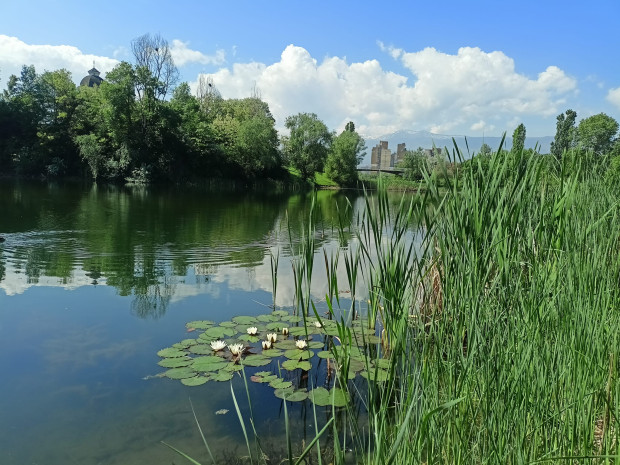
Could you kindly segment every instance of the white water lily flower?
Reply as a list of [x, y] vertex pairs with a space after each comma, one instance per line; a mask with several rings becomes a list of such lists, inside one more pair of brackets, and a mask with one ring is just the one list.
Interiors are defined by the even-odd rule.
[[219, 351], [225, 348], [227, 345], [224, 341], [220, 340], [215, 340], [217, 341], [212, 341], [210, 344], [213, 351]]
[[267, 340], [271, 343], [275, 343], [277, 340], [277, 334], [275, 333], [271, 333], [267, 334]]
[[314, 326], [317, 328], [322, 328], [323, 325], [318, 321], [316, 321], [315, 323], [314, 321]]
[[246, 330], [249, 335], [256, 335], [258, 331], [257, 327], [250, 327]]
[[298, 349], [303, 349], [307, 347], [307, 342], [304, 340], [299, 340], [295, 342]]
[[272, 348], [271, 347], [271, 341], [267, 341], [262, 341], [262, 347], [264, 350]]
[[240, 355], [244, 349], [246, 347], [242, 344], [233, 344], [228, 346], [231, 353], [231, 354], [236, 355]]
[[283, 327], [282, 330], [282, 334], [286, 336], [287, 335], [289, 334], [289, 331], [287, 327]]

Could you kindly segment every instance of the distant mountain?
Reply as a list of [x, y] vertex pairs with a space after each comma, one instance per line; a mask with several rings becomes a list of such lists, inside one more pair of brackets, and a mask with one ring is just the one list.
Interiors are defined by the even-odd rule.
[[[429, 149], [434, 146], [443, 148], [447, 147], [451, 154], [454, 147], [453, 138], [456, 142], [464, 157], [469, 159], [474, 153], [478, 153], [483, 143], [488, 144], [493, 150], [497, 150], [501, 142], [501, 137], [475, 137], [460, 135], [450, 135], [434, 134], [427, 131], [407, 131], [403, 130], [390, 134], [384, 135], [378, 138], [365, 138], [367, 149], [367, 153], [361, 165], [370, 165], [371, 149], [381, 141], [388, 141], [388, 147], [395, 153], [397, 144], [405, 142], [407, 150], [414, 150], [420, 147]], [[546, 136], [544, 137], [526, 137], [525, 144], [525, 148], [534, 148], [538, 143], [538, 151], [541, 153], [550, 153], [550, 145], [553, 140], [553, 136]], [[507, 135], [504, 145], [506, 149], [512, 148], [512, 137]], [[466, 145], [465, 138], [468, 140]]]

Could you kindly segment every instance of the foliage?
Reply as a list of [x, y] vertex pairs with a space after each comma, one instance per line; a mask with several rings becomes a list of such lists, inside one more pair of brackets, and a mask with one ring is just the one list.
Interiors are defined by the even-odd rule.
[[610, 151], [615, 141], [618, 130], [618, 122], [613, 118], [603, 113], [601, 113], [581, 120], [577, 128], [577, 136], [579, 145], [582, 149], [591, 151], [598, 156], [606, 153]]
[[575, 132], [575, 121], [578, 113], [570, 109], [563, 113], [557, 116], [556, 132], [554, 140], [551, 144], [551, 153], [558, 160], [562, 159], [563, 153], [575, 146], [576, 135]]
[[408, 180], [419, 180], [423, 179], [424, 174], [428, 169], [428, 160], [423, 148], [420, 147], [414, 151], [407, 151], [402, 162], [398, 166], [404, 170], [403, 177]]
[[322, 121], [313, 113], [300, 113], [296, 115], [290, 116], [286, 119], [285, 126], [290, 132], [289, 137], [284, 137], [282, 141], [284, 148], [285, 159], [294, 168], [298, 169], [304, 179], [311, 179], [315, 173], [322, 170], [332, 141], [332, 135]]
[[365, 154], [365, 143], [363, 138], [355, 132], [355, 128], [353, 123], [349, 121], [345, 130], [339, 135], [333, 139], [327, 158], [325, 166], [325, 171], [326, 175], [340, 185], [354, 185], [358, 178], [357, 167]]
[[523, 151], [526, 135], [526, 128], [522, 122], [515, 130], [512, 137], [512, 145], [511, 151], [514, 155]]

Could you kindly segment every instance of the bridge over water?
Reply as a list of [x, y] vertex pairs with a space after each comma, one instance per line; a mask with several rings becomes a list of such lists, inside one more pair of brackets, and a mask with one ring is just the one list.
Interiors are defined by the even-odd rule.
[[370, 166], [361, 166], [357, 168], [358, 173], [359, 172], [366, 172], [383, 173], [387, 173], [401, 176], [404, 172], [405, 171], [401, 169], [391, 168], [385, 169], [369, 167]]

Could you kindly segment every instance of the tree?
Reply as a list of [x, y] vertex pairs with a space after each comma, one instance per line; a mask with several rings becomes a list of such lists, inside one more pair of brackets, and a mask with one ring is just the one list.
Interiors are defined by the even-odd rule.
[[577, 137], [579, 146], [587, 150], [591, 150], [597, 156], [608, 153], [612, 149], [619, 126], [617, 121], [604, 113], [601, 113], [584, 119], [580, 122], [577, 128]]
[[349, 122], [344, 130], [340, 135], [333, 139], [325, 164], [325, 171], [328, 177], [340, 185], [353, 185], [358, 178], [357, 166], [361, 161], [365, 153], [366, 146], [362, 137], [356, 132], [353, 122]]
[[489, 144], [483, 143], [480, 149], [479, 154], [485, 156], [490, 156], [492, 152], [492, 148], [488, 145]]
[[512, 137], [512, 148], [511, 152], [514, 154], [518, 154], [522, 152], [524, 148], [524, 146], [526, 135], [526, 128], [522, 122], [515, 130]]
[[146, 34], [132, 40], [131, 47], [135, 60], [136, 71], [139, 76], [136, 89], [139, 98], [143, 98], [147, 93], [151, 93], [155, 99], [160, 100], [164, 98], [176, 83], [178, 80], [179, 74], [173, 60], [168, 42], [158, 34], [152, 35]]
[[313, 113], [301, 113], [288, 117], [285, 122], [285, 127], [290, 131], [290, 135], [283, 139], [284, 152], [288, 162], [292, 167], [298, 169], [301, 175], [305, 179], [312, 179], [315, 173], [322, 170], [331, 144], [332, 136], [325, 124]]
[[398, 166], [404, 170], [403, 177], [408, 180], [422, 180], [424, 169], [428, 169], [427, 157], [423, 148], [420, 147], [414, 151], [407, 151], [402, 162]]
[[575, 121], [578, 113], [570, 109], [564, 113], [557, 116], [556, 132], [554, 140], [551, 144], [551, 154], [555, 156], [559, 160], [561, 159], [564, 152], [575, 146]]

